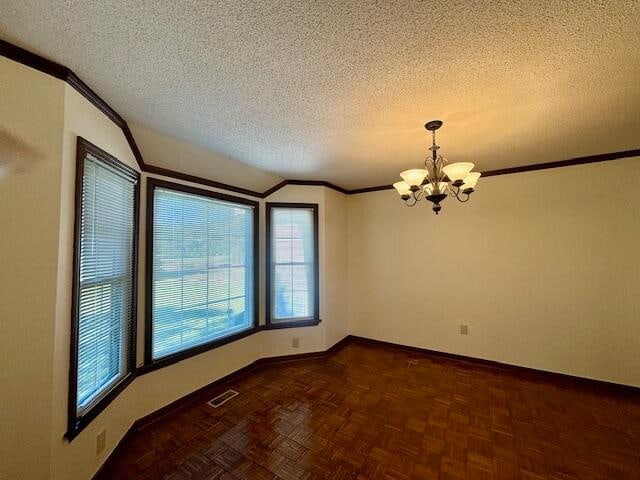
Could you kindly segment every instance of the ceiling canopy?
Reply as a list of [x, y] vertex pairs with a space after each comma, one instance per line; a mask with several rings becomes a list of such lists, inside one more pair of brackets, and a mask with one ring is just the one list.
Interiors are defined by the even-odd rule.
[[399, 170], [423, 163], [431, 139], [422, 126], [429, 119], [445, 121], [439, 133], [440, 152], [452, 162], [474, 162], [478, 170], [490, 170], [636, 148], [640, 147], [640, 1], [586, 1], [402, 2], [332, 1], [129, 2], [103, 1], [61, 2], [26, 1], [0, 3], [0, 37], [71, 68], [129, 122], [134, 122], [286, 178], [326, 180], [350, 189], [395, 182]]

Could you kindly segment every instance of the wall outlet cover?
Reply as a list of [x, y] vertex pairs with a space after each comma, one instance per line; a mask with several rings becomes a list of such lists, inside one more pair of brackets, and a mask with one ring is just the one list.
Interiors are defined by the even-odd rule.
[[300, 344], [300, 339], [297, 337], [293, 337], [292, 340], [292, 347], [294, 348], [298, 348]]
[[461, 324], [460, 327], [460, 334], [464, 335], [468, 335], [468, 325], [464, 324]]

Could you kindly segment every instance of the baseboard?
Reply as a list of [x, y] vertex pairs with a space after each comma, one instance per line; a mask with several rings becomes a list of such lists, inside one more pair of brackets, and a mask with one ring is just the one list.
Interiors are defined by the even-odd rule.
[[305, 353], [270, 357], [266, 357], [259, 359], [254, 362], [257, 366], [283, 363], [328, 357], [352, 341], [352, 336], [347, 335], [328, 349], [324, 351], [309, 352]]
[[304, 353], [261, 358], [182, 397], [135, 421], [102, 464], [92, 478], [94, 480], [100, 479], [106, 472], [108, 466], [132, 435], [164, 418], [169, 415], [194, 402], [212, 395], [216, 389], [225, 384], [236, 380], [263, 366], [328, 357], [353, 340], [350, 336], [346, 336], [325, 351], [308, 352]]
[[521, 366], [514, 365], [501, 362], [417, 347], [400, 344], [353, 335], [349, 335], [346, 341], [389, 347], [406, 351], [473, 365], [487, 368], [498, 369], [522, 376], [532, 377], [557, 384], [567, 385], [600, 393], [609, 393], [617, 395], [629, 395], [640, 399], [640, 387], [593, 379]]

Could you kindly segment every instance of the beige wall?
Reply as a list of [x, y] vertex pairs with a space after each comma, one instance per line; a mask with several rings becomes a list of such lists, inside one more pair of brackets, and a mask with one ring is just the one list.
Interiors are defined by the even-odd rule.
[[131, 130], [146, 162], [152, 165], [217, 181], [261, 192], [265, 191], [283, 180], [281, 177], [236, 161], [206, 149], [200, 148], [170, 136], [136, 124], [130, 124]]
[[[640, 158], [481, 179], [470, 203], [460, 204], [447, 198], [441, 213], [436, 217], [425, 204], [407, 209], [393, 190], [352, 196], [349, 205], [350, 334], [591, 378], [640, 386], [640, 261], [637, 253], [640, 243], [640, 202], [633, 186], [640, 182]], [[461, 323], [469, 324], [469, 336], [458, 334]]]
[[[640, 239], [640, 209], [632, 187], [640, 181], [640, 163], [636, 159], [483, 179], [471, 203], [456, 206], [450, 199], [437, 218], [424, 206], [405, 209], [392, 191], [347, 196], [326, 188], [288, 185], [260, 203], [260, 320], [264, 323], [264, 201], [319, 203], [321, 324], [314, 327], [264, 331], [137, 378], [71, 444], [63, 439], [67, 423], [67, 408], [76, 136], [82, 136], [137, 169], [133, 156], [120, 130], [82, 96], [62, 82], [0, 57], [0, 126], [25, 140], [40, 159], [21, 172], [0, 180], [1, 260], [0, 318], [2, 335], [1, 381], [0, 478], [82, 480], [90, 478], [135, 420], [261, 357], [325, 350], [349, 333], [422, 347], [640, 386], [640, 302], [636, 293], [640, 278], [636, 252]], [[203, 159], [202, 172], [189, 172], [259, 190], [278, 182], [270, 176], [236, 170], [257, 183], [245, 183], [224, 175], [225, 167], [210, 174]], [[144, 221], [140, 239], [139, 327], [138, 364], [143, 363], [142, 336], [144, 321]], [[102, 454], [95, 453], [96, 435], [105, 428], [107, 444]], [[145, 161], [161, 166], [160, 151], [149, 149]], [[193, 153], [174, 142], [171, 147], [177, 158]], [[470, 334], [462, 337], [457, 333], [460, 322], [469, 324]], [[141, 211], [144, 219], [146, 178], [143, 173]], [[151, 132], [149, 145], [166, 145]], [[300, 337], [300, 348], [290, 347], [293, 336]]]
[[[8, 173], [0, 181], [0, 332], [0, 479], [49, 479], [51, 421], [53, 340], [56, 288], [59, 211], [64, 93], [64, 83], [0, 56], [0, 162], [11, 162]], [[20, 157], [5, 154], [7, 134], [17, 139], [33, 154]]]
[[[66, 428], [67, 388], [69, 337], [70, 286], [72, 279], [73, 210], [75, 173], [75, 140], [78, 135], [91, 141], [136, 169], [135, 160], [120, 130], [74, 90], [67, 86], [65, 101], [63, 176], [58, 293], [58, 321], [56, 327], [56, 357], [54, 373], [53, 452], [53, 479], [81, 479], [90, 478], [136, 419], [140, 418], [185, 395], [260, 358], [264, 357], [325, 350], [328, 346], [325, 340], [325, 331], [331, 323], [331, 317], [316, 327], [268, 331], [264, 331], [233, 343], [182, 361], [138, 378], [82, 432], [70, 443], [62, 438]], [[324, 188], [313, 187], [288, 186], [266, 199], [272, 201], [313, 202], [319, 204], [321, 219], [324, 214]], [[140, 224], [138, 330], [142, 334], [138, 336], [137, 365], [143, 364], [144, 294], [145, 222]], [[260, 322], [264, 323], [264, 201], [260, 201]], [[101, 454], [95, 454], [96, 435], [104, 428], [107, 433], [107, 446]], [[141, 185], [141, 210], [143, 219], [146, 209], [146, 180], [150, 175], [143, 174]], [[320, 221], [320, 244], [325, 246], [324, 221]], [[294, 336], [300, 338], [300, 348], [292, 348], [290, 342]], [[321, 311], [328, 310], [327, 303], [331, 296], [322, 299]], [[323, 263], [320, 274], [322, 279], [328, 273]], [[155, 157], [145, 157], [146, 161], [156, 165]], [[330, 275], [337, 275], [331, 270]]]
[[324, 225], [324, 243], [320, 261], [324, 267], [325, 275], [324, 280], [321, 284], [321, 299], [323, 307], [321, 315], [325, 323], [326, 343], [329, 347], [348, 335], [348, 270], [348, 205], [350, 197], [330, 189], [324, 189], [324, 216], [322, 224]]
[[[319, 326], [293, 329], [263, 331], [219, 348], [198, 355], [137, 378], [116, 400], [69, 444], [54, 436], [55, 479], [83, 479], [90, 478], [123, 436], [134, 421], [209, 383], [249, 364], [259, 358], [324, 350], [332, 345], [326, 342], [327, 328], [340, 329], [333, 324], [341, 319], [335, 315], [328, 315]], [[313, 187], [287, 186], [266, 200], [319, 203], [320, 219], [324, 211], [324, 187]], [[261, 233], [260, 248], [260, 322], [264, 321], [264, 237]], [[141, 275], [139, 294], [139, 331], [144, 332], [144, 283]], [[95, 436], [103, 429], [107, 430], [107, 446], [101, 454], [95, 455]], [[333, 278], [340, 276], [346, 280], [346, 274], [338, 272], [335, 266], [328, 268], [321, 263], [321, 281], [327, 275]], [[320, 221], [320, 248], [339, 249], [339, 245], [328, 244], [324, 236], [324, 221]], [[144, 222], [141, 228], [140, 272], [144, 267]], [[329, 304], [333, 296], [329, 295], [322, 298], [321, 313], [330, 310]], [[264, 232], [264, 202], [260, 202], [260, 231]], [[143, 357], [142, 340], [140, 335], [138, 351], [138, 364], [142, 364]], [[142, 212], [146, 211], [144, 201], [147, 175], [143, 177]], [[291, 341], [294, 336], [300, 339], [300, 348], [292, 348]], [[57, 415], [61, 420], [59, 432], [66, 420], [66, 413], [61, 411]], [[338, 267], [346, 270], [346, 262]]]
[[[61, 162], [61, 194], [59, 210], [60, 214], [58, 249], [57, 298], [55, 316], [54, 352], [53, 361], [53, 425], [50, 439], [52, 447], [52, 478], [60, 479], [87, 478], [98, 458], [95, 454], [95, 445], [96, 425], [90, 425], [88, 429], [93, 435], [86, 431], [70, 443], [63, 438], [67, 428], [68, 382], [69, 369], [71, 296], [73, 272], [73, 244], [76, 156], [76, 147], [77, 137], [83, 137], [111, 154], [134, 169], [139, 170], [135, 158], [120, 128], [69, 85], [60, 82], [64, 87], [64, 120], [62, 136], [63, 144]], [[109, 423], [119, 421], [124, 424], [129, 420], [129, 412], [115, 412], [106, 415]], [[114, 435], [110, 435], [109, 441], [117, 440]], [[117, 420], [110, 420], [112, 415]]]
[[[2, 377], [2, 414], [0, 478], [39, 480], [48, 479], [90, 479], [134, 421], [191, 392], [262, 357], [324, 350], [333, 344], [327, 344], [327, 330], [333, 342], [339, 340], [341, 313], [331, 306], [340, 302], [338, 293], [328, 292], [321, 296], [322, 323], [314, 327], [265, 331], [139, 377], [71, 442], [66, 441], [71, 297], [72, 271], [76, 138], [81, 135], [137, 170], [135, 159], [120, 129], [76, 91], [61, 81], [0, 57], [1, 128], [22, 139], [39, 159], [19, 174], [12, 173], [0, 181], [0, 210], [2, 222], [2, 289], [1, 316], [3, 336], [1, 371]], [[328, 221], [332, 237], [325, 238], [325, 188], [288, 186], [266, 199], [270, 201], [311, 202], [319, 204], [321, 259], [328, 252], [347, 247], [336, 231], [340, 225], [333, 214]], [[140, 243], [139, 333], [138, 364], [143, 363], [142, 336], [144, 320], [144, 225], [142, 221]], [[264, 323], [264, 200], [260, 202], [260, 321]], [[346, 262], [339, 264], [321, 262], [320, 279], [344, 280], [346, 289]], [[107, 431], [105, 451], [95, 454], [96, 435], [103, 429]], [[260, 180], [266, 189], [281, 180], [263, 172]], [[147, 174], [142, 174], [142, 219], [145, 211], [144, 198]], [[346, 197], [331, 198], [332, 205], [343, 204], [342, 212], [346, 212]], [[294, 349], [290, 343], [294, 336], [300, 338], [300, 346]], [[261, 184], [244, 184], [249, 188], [263, 189]], [[258, 173], [244, 172], [247, 178], [259, 177]], [[34, 301], [33, 291], [38, 292], [38, 301]], [[146, 160], [155, 165], [153, 157]]]

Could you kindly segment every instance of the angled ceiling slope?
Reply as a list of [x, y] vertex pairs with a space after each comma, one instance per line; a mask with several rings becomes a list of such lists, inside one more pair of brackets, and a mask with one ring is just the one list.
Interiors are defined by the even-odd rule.
[[44, 15], [37, 1], [0, 6], [0, 33], [6, 39], [70, 67], [128, 120], [285, 178], [322, 179], [350, 189], [392, 183], [400, 170], [421, 164], [429, 140], [421, 125], [431, 117], [446, 121], [439, 138], [443, 153], [452, 161], [473, 161], [483, 172], [637, 148], [640, 135], [640, 81], [640, 3], [633, 1], [525, 2], [504, 0], [476, 7], [468, 2], [408, 2], [385, 5], [372, 2], [235, 2], [221, 6], [201, 2], [185, 5], [88, 1], [79, 16], [77, 8], [61, 5]]
[[[75, 74], [67, 67], [60, 65], [0, 39], [0, 55], [65, 81], [83, 95], [116, 124], [121, 128], [142, 171], [170, 177], [260, 198], [264, 198], [287, 185], [314, 185], [328, 187], [345, 194], [357, 194], [394, 188], [390, 184], [352, 189], [346, 189], [326, 181], [318, 180], [285, 179], [264, 191], [254, 190], [245, 187], [213, 180], [207, 176], [203, 177], [151, 164], [145, 162], [128, 125], [120, 115], [116, 112]], [[484, 177], [554, 168], [640, 156], [640, 149], [613, 152], [551, 162], [484, 171]], [[214, 153], [182, 142], [142, 127], [136, 127], [138, 134], [142, 132], [149, 145], [159, 141], [166, 146], [180, 152], [180, 159], [192, 158], [195, 154], [199, 160], [215, 158], [217, 165], [221, 160], [236, 168], [241, 164], [228, 159], [220, 158]], [[260, 181], [275, 177], [252, 167], [243, 166], [244, 172], [259, 172]], [[162, 147], [162, 145], [154, 145], [153, 149]]]

